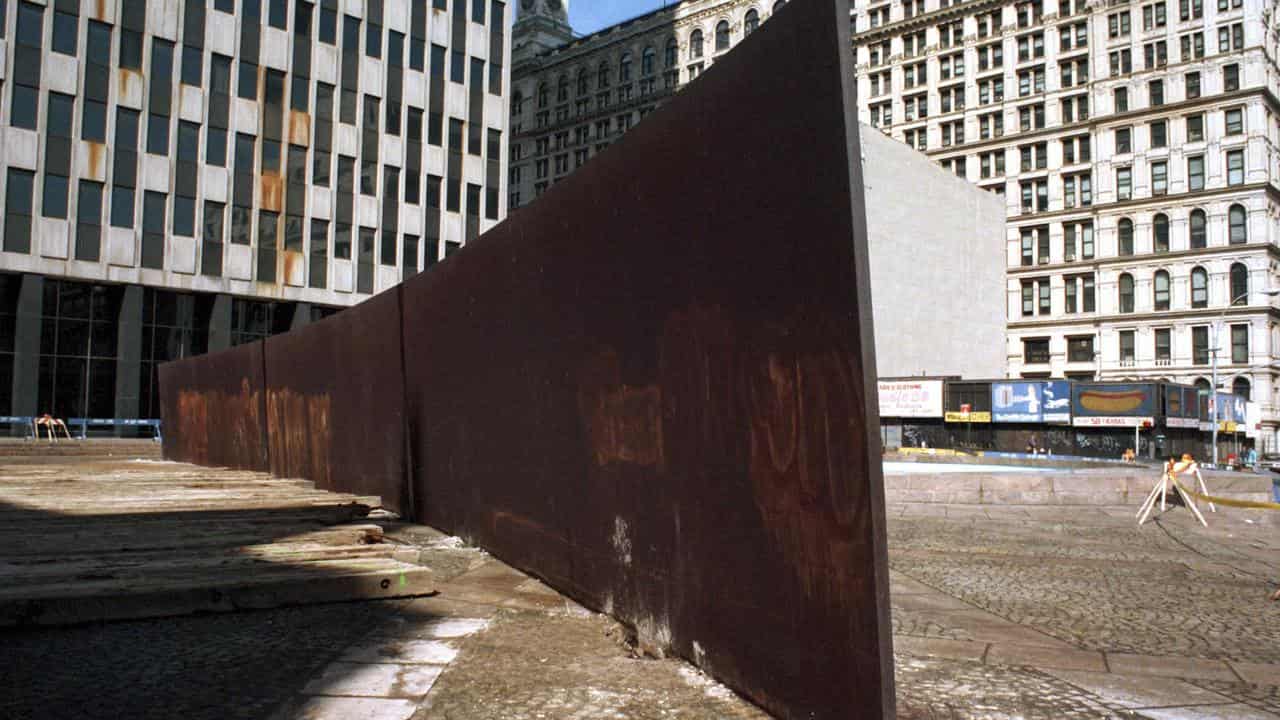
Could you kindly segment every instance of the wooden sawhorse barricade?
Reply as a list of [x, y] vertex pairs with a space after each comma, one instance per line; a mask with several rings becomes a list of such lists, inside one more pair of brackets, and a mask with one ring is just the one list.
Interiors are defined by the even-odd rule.
[[[1201, 495], [1208, 496], [1208, 491], [1197, 463], [1188, 455], [1184, 454], [1180, 460], [1171, 459], [1165, 463], [1160, 479], [1137, 512], [1139, 526], [1146, 523], [1158, 499], [1162, 512], [1166, 511], [1168, 495], [1171, 487], [1180, 497], [1185, 506], [1190, 509], [1203, 526], [1207, 527], [1207, 523], [1194, 501], [1177, 482], [1177, 476], [1182, 475], [1196, 477]], [[1213, 502], [1208, 501], [1210, 511], [1217, 512]]]

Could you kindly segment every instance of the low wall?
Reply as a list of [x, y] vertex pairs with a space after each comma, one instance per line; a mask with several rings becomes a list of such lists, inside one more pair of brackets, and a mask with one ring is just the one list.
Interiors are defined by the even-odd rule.
[[[1138, 473], [1009, 473], [885, 474], [886, 503], [936, 503], [970, 505], [1139, 506], [1159, 479], [1159, 469]], [[1215, 473], [1205, 477], [1211, 495], [1242, 500], [1271, 501], [1271, 480], [1267, 476], [1241, 473], [1235, 476]]]

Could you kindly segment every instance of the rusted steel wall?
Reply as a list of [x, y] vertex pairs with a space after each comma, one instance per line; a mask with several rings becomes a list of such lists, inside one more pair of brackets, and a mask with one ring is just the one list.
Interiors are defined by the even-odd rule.
[[281, 477], [299, 477], [315, 481], [319, 488], [381, 497], [384, 506], [402, 512], [407, 509], [409, 492], [405, 476], [404, 394], [400, 339], [401, 328], [400, 291], [397, 287], [333, 316], [293, 332], [268, 338], [265, 342], [266, 366], [266, 401], [271, 473]]
[[[795, 0], [619, 142], [516, 216], [402, 287], [398, 304], [382, 296], [303, 333], [271, 340], [255, 367], [230, 352], [164, 367], [166, 456], [217, 464], [254, 447], [203, 448], [223, 418], [225, 386], [247, 388], [240, 409], [258, 419], [265, 467], [267, 426], [274, 472], [309, 477], [338, 491], [377, 492], [424, 521], [473, 540], [500, 557], [634, 626], [644, 642], [672, 649], [782, 718], [892, 718], [894, 701], [883, 502], [861, 168], [853, 98], [847, 0]], [[400, 398], [404, 404], [400, 452], [395, 440]]]
[[404, 288], [407, 411], [419, 518], [466, 537], [588, 604], [636, 626], [643, 639], [669, 646], [783, 718], [892, 717], [893, 697], [886, 563], [861, 175], [848, 43], [848, 2], [794, 0], [695, 82], [601, 155], [518, 214]]
[[203, 465], [262, 471], [269, 470], [268, 458], [263, 343], [255, 342], [210, 355], [200, 356], [163, 364], [158, 368], [162, 410], [162, 444], [164, 458]]

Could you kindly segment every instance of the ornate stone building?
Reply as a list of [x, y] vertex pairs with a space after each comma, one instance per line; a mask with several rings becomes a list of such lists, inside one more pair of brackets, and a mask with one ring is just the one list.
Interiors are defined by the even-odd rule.
[[685, 0], [576, 39], [567, 23], [568, 0], [523, 0], [514, 30], [511, 106], [510, 206], [513, 210], [526, 204], [620, 136], [684, 84], [691, 81], [772, 14], [785, 0]]
[[51, 412], [64, 417], [147, 418], [158, 412], [154, 369], [158, 363], [282, 331], [368, 297], [431, 265], [505, 216], [508, 91], [512, 8], [501, 0], [176, 0], [164, 3], [141, 0], [0, 0], [0, 195], [5, 223], [0, 248], [0, 417]]
[[1083, 0], [858, 0], [854, 14], [859, 105], [863, 120], [927, 154], [943, 167], [1005, 198], [1007, 221], [1008, 374], [1015, 377], [1158, 378], [1208, 387], [1215, 344], [1222, 387], [1260, 403], [1266, 448], [1275, 449], [1280, 415], [1280, 302], [1262, 292], [1280, 285], [1280, 70], [1275, 63], [1280, 42], [1275, 0], [1179, 0], [1087, 2]]

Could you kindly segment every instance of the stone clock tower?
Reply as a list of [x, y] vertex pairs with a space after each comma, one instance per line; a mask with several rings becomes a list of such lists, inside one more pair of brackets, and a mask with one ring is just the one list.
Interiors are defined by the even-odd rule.
[[573, 39], [573, 33], [568, 21], [568, 8], [569, 0], [519, 0], [519, 12], [513, 28], [512, 46], [513, 64], [517, 65], [547, 50], [565, 44]]

